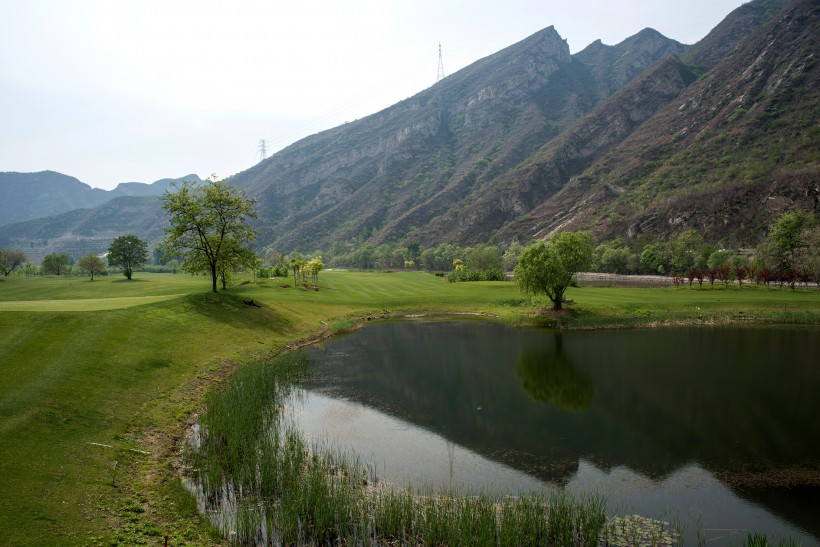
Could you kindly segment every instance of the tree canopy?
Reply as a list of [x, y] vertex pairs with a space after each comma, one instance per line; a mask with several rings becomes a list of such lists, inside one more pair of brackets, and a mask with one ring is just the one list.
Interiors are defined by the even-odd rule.
[[166, 256], [182, 255], [185, 259], [185, 269], [192, 273], [208, 273], [212, 280], [212, 290], [217, 293], [217, 280], [221, 277], [224, 289], [230, 270], [239, 265], [246, 265], [255, 255], [249, 246], [255, 238], [255, 232], [247, 223], [248, 218], [257, 218], [253, 199], [247, 197], [235, 187], [230, 185], [224, 180], [209, 180], [206, 184], [200, 185], [186, 181], [174, 186], [161, 197], [162, 203], [170, 222], [163, 243]]
[[541, 241], [524, 250], [515, 269], [515, 276], [520, 289], [527, 295], [545, 294], [553, 304], [553, 310], [561, 310], [564, 300], [564, 293], [571, 283], [575, 274], [588, 268], [592, 260], [591, 236], [583, 232], [561, 232], [553, 235], [547, 243]]
[[133, 270], [144, 264], [148, 259], [148, 244], [134, 235], [129, 234], [115, 238], [109, 247], [107, 259], [110, 266], [117, 267], [121, 267], [126, 278], [130, 280], [132, 278]]
[[28, 261], [28, 259], [24, 252], [18, 249], [8, 249], [4, 248], [0, 250], [0, 271], [2, 271], [3, 275], [7, 277], [20, 265]]
[[42, 273], [59, 275], [68, 273], [73, 262], [70, 256], [63, 253], [53, 253], [44, 257], [41, 264]]
[[93, 281], [95, 275], [99, 275], [105, 271], [105, 266], [103, 261], [96, 254], [89, 254], [81, 257], [77, 262], [76, 267], [81, 271], [85, 271], [89, 273], [91, 277], [91, 281]]

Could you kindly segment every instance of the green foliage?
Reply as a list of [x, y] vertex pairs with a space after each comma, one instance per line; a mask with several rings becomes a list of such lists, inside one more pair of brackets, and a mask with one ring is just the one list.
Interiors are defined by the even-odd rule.
[[729, 267], [729, 266], [734, 255], [730, 251], [724, 250], [717, 250], [709, 256], [707, 262], [707, 266], [711, 269], [716, 270], [723, 267]]
[[127, 279], [131, 280], [134, 269], [138, 268], [148, 261], [148, 244], [134, 235], [129, 234], [115, 238], [108, 249], [108, 254], [107, 258], [109, 266], [118, 267], [122, 268], [123, 272]]
[[505, 251], [502, 258], [504, 271], [513, 271], [518, 262], [520, 256], [524, 249], [524, 247], [518, 241], [514, 241]]
[[521, 291], [528, 295], [544, 294], [552, 301], [554, 310], [561, 310], [564, 299], [564, 294], [572, 281], [575, 274], [588, 268], [592, 260], [591, 237], [585, 232], [561, 232], [552, 235], [547, 245], [542, 241], [527, 248], [522, 254], [515, 272], [517, 282]]
[[69, 256], [63, 253], [53, 253], [44, 257], [41, 266], [42, 273], [49, 274], [60, 275], [69, 273], [73, 262]]
[[615, 240], [602, 244], [595, 248], [593, 254], [592, 269], [595, 271], [622, 274], [636, 273], [638, 266], [638, 256], [629, 249], [619, 238]]
[[695, 262], [700, 250], [704, 245], [704, 239], [695, 229], [688, 229], [677, 236], [670, 244], [672, 272], [679, 274], [684, 274], [695, 266]]
[[89, 272], [92, 282], [95, 276], [105, 272], [105, 265], [101, 259], [95, 254], [88, 254], [83, 256], [77, 261], [76, 268], [81, 271]]
[[504, 272], [501, 252], [497, 246], [487, 244], [465, 249], [465, 258], [464, 262], [454, 260], [454, 270], [447, 277], [448, 281], [453, 282], [478, 281], [503, 281], [506, 277]]
[[247, 197], [236, 188], [227, 184], [225, 180], [211, 180], [203, 186], [186, 181], [180, 186], [173, 185], [175, 192], [167, 191], [162, 197], [163, 208], [169, 217], [170, 227], [166, 229], [164, 244], [167, 256], [182, 255], [185, 259], [185, 269], [192, 273], [209, 273], [212, 280], [212, 291], [217, 292], [217, 280], [221, 278], [224, 289], [234, 267], [255, 265], [255, 255], [249, 246], [255, 237], [255, 232], [246, 222], [248, 218], [256, 218], [257, 214], [253, 207], [254, 200]]
[[790, 271], [796, 271], [798, 267], [798, 256], [801, 250], [809, 245], [805, 238], [805, 232], [810, 229], [814, 221], [810, 213], [802, 211], [784, 213], [776, 219], [772, 226], [769, 236], [773, 242], [775, 248], [779, 253], [779, 259], [783, 268]]
[[28, 260], [24, 252], [18, 249], [1, 248], [0, 251], [0, 272], [2, 272], [4, 276], [8, 277], [17, 267], [27, 262]]
[[661, 242], [654, 242], [646, 245], [641, 253], [639, 262], [642, 268], [646, 273], [663, 275], [669, 272], [670, 268], [670, 253], [667, 245]]

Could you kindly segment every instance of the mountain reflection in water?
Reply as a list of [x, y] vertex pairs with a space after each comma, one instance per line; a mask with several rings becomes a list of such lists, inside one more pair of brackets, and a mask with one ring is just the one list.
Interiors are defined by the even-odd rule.
[[433, 432], [469, 450], [554, 485], [578, 484], [580, 466], [590, 466], [606, 476], [622, 475], [625, 469], [660, 484], [682, 474], [689, 476], [699, 468], [720, 481], [723, 488], [765, 508], [820, 539], [820, 527], [815, 516], [820, 513], [820, 424], [818, 420], [820, 383], [820, 338], [816, 330], [739, 328], [564, 332], [506, 328], [495, 324], [395, 322], [375, 325], [308, 350], [315, 373], [305, 388], [330, 396], [354, 401]]

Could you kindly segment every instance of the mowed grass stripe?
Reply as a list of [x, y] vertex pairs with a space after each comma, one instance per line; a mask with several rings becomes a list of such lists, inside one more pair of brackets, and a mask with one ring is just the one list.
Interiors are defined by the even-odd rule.
[[121, 309], [150, 304], [185, 296], [181, 293], [155, 296], [143, 296], [108, 298], [69, 299], [57, 300], [34, 300], [12, 301], [0, 301], [0, 312], [88, 312]]

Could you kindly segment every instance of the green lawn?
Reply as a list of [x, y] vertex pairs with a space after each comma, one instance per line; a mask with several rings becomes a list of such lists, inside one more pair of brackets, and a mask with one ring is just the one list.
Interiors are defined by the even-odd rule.
[[[820, 324], [820, 292], [743, 287], [635, 289], [591, 288], [569, 289], [569, 314], [535, 316], [547, 302], [522, 298], [513, 283], [448, 283], [441, 278], [419, 272], [381, 273], [323, 271], [320, 292], [280, 287], [293, 279], [267, 280], [212, 294], [207, 279], [183, 275], [137, 273], [133, 282], [114, 275], [96, 279], [69, 277], [11, 277], [0, 280], [0, 493], [0, 537], [5, 545], [161, 542], [163, 533], [170, 533], [174, 545], [184, 542], [203, 544], [213, 540], [189, 500], [181, 494], [173, 465], [189, 415], [198, 407], [203, 391], [217, 383], [230, 362], [239, 364], [280, 352], [288, 344], [315, 335], [337, 321], [368, 316], [428, 313], [488, 313], [508, 322], [593, 326], [613, 324], [634, 325], [672, 322], [709, 323], [732, 320]], [[245, 306], [243, 299], [252, 299], [263, 307]]]

